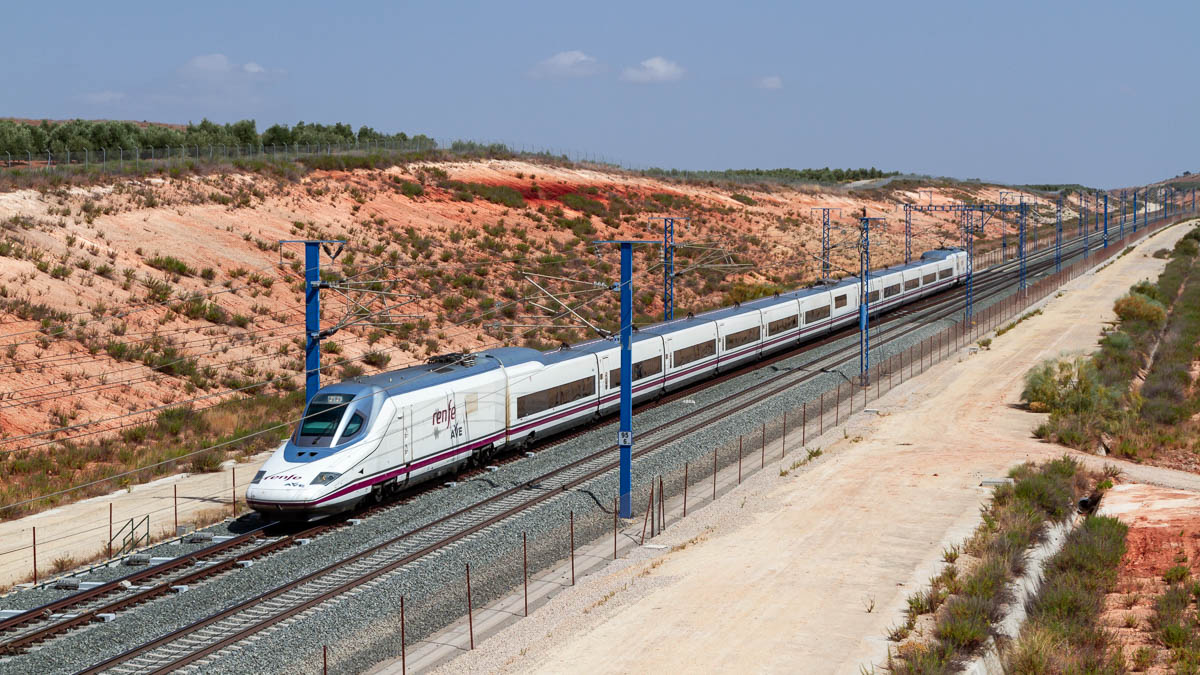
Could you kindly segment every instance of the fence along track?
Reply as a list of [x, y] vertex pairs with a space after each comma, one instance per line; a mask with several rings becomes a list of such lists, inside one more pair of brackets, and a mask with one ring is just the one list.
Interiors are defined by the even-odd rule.
[[[163, 673], [186, 666], [375, 579], [613, 470], [617, 463], [607, 459], [615, 445], [546, 474], [331, 565], [105, 661], [81, 672], [144, 672]], [[787, 371], [742, 392], [754, 394], [728, 408], [729, 400], [717, 401], [687, 416], [691, 422], [704, 413], [709, 417], [678, 431], [669, 432], [672, 421], [642, 433], [643, 437], [666, 433], [666, 437], [646, 444], [635, 452], [635, 458], [655, 451], [731, 413], [746, 408], [820, 374], [813, 371], [792, 379]], [[1115, 254], [1128, 240], [1120, 240], [1110, 251], [1095, 252], [1090, 260], [1078, 260], [1058, 278], [1060, 282], [1075, 276], [1073, 266], [1082, 263], [1099, 263]], [[990, 268], [999, 278], [988, 279], [992, 293], [978, 296], [980, 300], [1000, 292], [1014, 274], [997, 269], [1003, 265]], [[1050, 274], [1037, 281], [1039, 287], [1055, 280]], [[813, 361], [837, 359], [839, 350]], [[1040, 262], [1031, 275], [1051, 264], [1052, 260]], [[891, 359], [876, 368], [876, 377], [890, 365]], [[958, 293], [951, 293], [945, 305], [955, 305]], [[780, 385], [762, 393], [757, 390], [776, 382]], [[972, 339], [962, 330], [963, 342]], [[935, 305], [928, 315], [939, 312]], [[909, 333], [903, 331], [892, 340]]]
[[[89, 668], [86, 672], [163, 672], [184, 667], [333, 598], [602, 475], [613, 469], [612, 446], [388, 541], [256, 597]], [[808, 370], [784, 371], [730, 398], [714, 402], [688, 415], [689, 426], [672, 431], [679, 422], [668, 422], [641, 434], [643, 444], [634, 455], [639, 457], [659, 449], [733, 413], [749, 407], [819, 375], [810, 367], [826, 361], [831, 365], [848, 360], [841, 357], [852, 348], [842, 348], [813, 361]], [[980, 300], [1002, 291], [1012, 274], [993, 267], [995, 276], [980, 282]], [[924, 320], [940, 320], [953, 311], [959, 295], [952, 292], [949, 297], [924, 309]], [[916, 329], [920, 322], [910, 322], [911, 330], [897, 334], [892, 340]], [[887, 332], [898, 331], [905, 326], [896, 322]]]

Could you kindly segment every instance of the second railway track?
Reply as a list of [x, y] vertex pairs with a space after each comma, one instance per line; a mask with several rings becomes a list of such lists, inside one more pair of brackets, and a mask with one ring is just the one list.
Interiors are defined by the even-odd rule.
[[[220, 611], [90, 667], [82, 672], [167, 672], [191, 665], [373, 580], [608, 473], [615, 468], [611, 446], [571, 462], [445, 516]], [[686, 417], [640, 432], [635, 458], [651, 454], [722, 418], [777, 395], [850, 360], [851, 346], [844, 346], [800, 366], [781, 371], [735, 394], [697, 409]], [[961, 291], [936, 296], [925, 303], [879, 319], [879, 337], [887, 341], [898, 339], [928, 324], [943, 320], [960, 310]], [[1015, 285], [1015, 262], [1010, 262], [980, 274], [975, 283], [976, 301], [982, 303]], [[1027, 260], [1027, 273], [1033, 278], [1054, 266], [1052, 251], [1045, 251]], [[794, 358], [798, 353], [790, 352], [780, 358]], [[1078, 256], [1080, 247], [1074, 244], [1072, 253]]]

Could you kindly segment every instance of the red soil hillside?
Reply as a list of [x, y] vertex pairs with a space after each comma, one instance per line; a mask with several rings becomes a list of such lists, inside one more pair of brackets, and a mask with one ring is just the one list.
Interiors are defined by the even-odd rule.
[[[588, 284], [614, 282], [616, 251], [589, 246], [594, 239], [661, 237], [655, 217], [673, 215], [692, 219], [679, 227], [677, 307], [683, 313], [812, 281], [819, 268], [819, 219], [809, 209], [824, 206], [842, 208], [837, 242], [853, 240], [852, 218], [862, 211], [888, 220], [873, 232], [873, 263], [882, 266], [903, 260], [903, 203], [929, 200], [915, 185], [864, 192], [771, 186], [731, 188], [663, 181], [625, 173], [509, 160], [406, 165], [383, 170], [309, 173], [298, 180], [258, 174], [183, 175], [93, 186], [0, 193], [0, 392], [0, 448], [39, 447], [51, 439], [86, 438], [151, 418], [128, 413], [187, 400], [202, 408], [231, 396], [230, 390], [290, 390], [302, 383], [302, 254], [296, 245], [278, 247], [280, 239], [345, 239], [349, 247], [328, 269], [330, 279], [381, 280], [396, 292], [416, 295], [394, 326], [344, 328], [326, 345], [324, 362], [332, 378], [397, 367], [435, 354], [507, 343], [544, 345], [589, 335], [567, 319], [553, 317], [554, 301], [527, 297], [536, 292], [524, 272], [590, 283], [538, 278], [554, 292], [581, 291], [563, 298], [603, 328], [614, 328], [617, 298]], [[661, 315], [661, 248], [648, 246], [638, 255], [635, 293], [638, 315], [644, 320]], [[958, 242], [951, 219], [914, 216], [914, 252]], [[998, 186], [934, 186], [933, 200], [998, 200]], [[332, 326], [354, 308], [348, 299], [330, 291], [325, 296], [325, 326]], [[835, 269], [857, 270], [857, 253], [847, 245], [834, 252]], [[26, 436], [67, 425], [74, 429], [48, 437]]]

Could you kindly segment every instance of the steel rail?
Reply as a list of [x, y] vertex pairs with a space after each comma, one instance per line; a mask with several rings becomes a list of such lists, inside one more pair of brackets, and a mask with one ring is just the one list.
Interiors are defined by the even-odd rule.
[[[570, 463], [385, 542], [224, 610], [96, 665], [82, 672], [98, 672], [120, 663], [127, 662], [185, 636], [191, 635], [251, 607], [261, 608], [258, 617], [249, 622], [241, 621], [223, 635], [212, 635], [207, 644], [188, 645], [180, 656], [144, 664], [150, 672], [165, 672], [194, 662], [316, 605], [462, 539], [612, 470], [616, 463], [602, 459], [612, 453], [612, 446]], [[822, 374], [818, 372], [786, 371], [756, 384], [742, 393], [759, 392], [741, 401], [733, 400], [733, 410], [710, 415], [713, 410], [730, 406], [730, 399], [713, 402], [689, 415], [687, 420], [692, 421], [702, 414], [708, 417], [675, 432], [660, 440], [645, 444], [634, 454], [639, 457], [660, 449], [735, 411], [742, 410]], [[990, 292], [981, 299], [1000, 293], [1011, 284], [1011, 275], [997, 270], [1003, 265], [989, 268], [988, 281]], [[287, 605], [262, 609], [262, 605], [311, 583], [318, 586]], [[930, 316], [949, 309], [952, 314], [959, 295], [950, 290], [948, 297], [925, 308]], [[415, 539], [421, 535], [432, 535], [434, 539], [396, 557], [399, 552], [387, 555], [388, 549]], [[445, 527], [490, 506], [499, 510], [444, 533]], [[351, 578], [335, 578], [332, 583], [317, 585], [318, 580], [359, 564], [369, 569], [351, 574]], [[910, 321], [893, 324], [888, 333], [907, 326], [914, 332], [929, 316], [914, 318], [915, 311], [904, 314]], [[849, 348], [843, 348], [814, 360], [810, 366], [822, 361], [838, 360]], [[675, 425], [679, 421], [662, 424], [642, 434], [650, 437]], [[533, 489], [541, 493], [510, 505], [506, 502]], [[389, 561], [371, 563], [370, 558], [380, 554], [390, 557]], [[548, 489], [544, 484], [557, 477], [561, 480]], [[765, 391], [759, 390], [776, 382], [780, 384]], [[763, 364], [759, 362], [752, 365], [760, 369]]]

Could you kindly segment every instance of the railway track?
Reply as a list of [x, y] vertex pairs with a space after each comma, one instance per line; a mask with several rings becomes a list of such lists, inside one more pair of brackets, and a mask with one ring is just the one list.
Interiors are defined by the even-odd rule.
[[[576, 460], [398, 536], [263, 593], [95, 665], [81, 672], [163, 673], [187, 667], [334, 598], [606, 474], [615, 469], [613, 445]], [[858, 346], [848, 345], [811, 360], [802, 366], [781, 371], [733, 395], [693, 410], [686, 418], [669, 421], [640, 433], [634, 458], [653, 453], [721, 419], [777, 395], [855, 358]], [[902, 338], [929, 323], [943, 320], [959, 311], [962, 291], [949, 291], [880, 318], [877, 337], [887, 341]], [[1010, 261], [980, 273], [975, 283], [976, 300], [981, 303], [1015, 285], [1018, 261]], [[706, 382], [706, 386], [840, 339], [856, 331], [850, 330], [726, 374]], [[1027, 278], [1034, 279], [1053, 268], [1053, 249], [1027, 257]], [[1083, 253], [1081, 241], [1064, 247], [1064, 262]]]
[[117, 613], [171, 593], [187, 591], [188, 587], [242, 566], [338, 527], [340, 523], [331, 522], [292, 534], [268, 534], [273, 522], [191, 553], [159, 564], [151, 565], [140, 571], [46, 604], [0, 621], [0, 655], [16, 654], [89, 623], [113, 619]]

